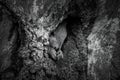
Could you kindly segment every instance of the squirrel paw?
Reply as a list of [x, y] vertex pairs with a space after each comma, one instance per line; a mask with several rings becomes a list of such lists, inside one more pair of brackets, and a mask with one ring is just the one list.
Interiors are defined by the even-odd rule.
[[54, 60], [58, 60], [63, 58], [64, 56], [63, 57], [63, 52], [60, 50], [56, 52], [57, 51], [53, 48], [49, 48], [49, 53], [48, 51], [50, 58], [52, 58]]
[[60, 49], [56, 54], [57, 54], [57, 60], [62, 59], [63, 59], [64, 55], [63, 57], [63, 53]]

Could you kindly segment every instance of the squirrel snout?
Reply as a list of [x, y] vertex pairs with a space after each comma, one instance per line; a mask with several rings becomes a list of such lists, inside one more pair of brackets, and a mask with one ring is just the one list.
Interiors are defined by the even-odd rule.
[[55, 60], [56, 60], [57, 56], [56, 58], [56, 50], [53, 48], [49, 48], [49, 52], [48, 52], [50, 57]]

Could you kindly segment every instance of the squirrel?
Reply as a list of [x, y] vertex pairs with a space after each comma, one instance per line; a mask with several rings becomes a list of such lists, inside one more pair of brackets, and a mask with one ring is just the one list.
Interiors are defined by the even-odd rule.
[[58, 59], [63, 58], [63, 53], [61, 49], [64, 42], [67, 36], [66, 23], [61, 23], [51, 34], [49, 40], [50, 43], [49, 52], [48, 52], [52, 59], [56, 60], [60, 60]]

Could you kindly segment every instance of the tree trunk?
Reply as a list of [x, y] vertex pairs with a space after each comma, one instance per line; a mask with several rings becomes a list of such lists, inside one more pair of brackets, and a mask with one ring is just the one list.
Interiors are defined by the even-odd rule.
[[[120, 21], [119, 17], [120, 13], [120, 5], [119, 7], [120, 1], [118, 0], [0, 0], [0, 79], [3, 80], [118, 80], [120, 77], [120, 57], [119, 53], [120, 43], [119, 35], [120, 31], [120, 27], [119, 23]], [[57, 51], [60, 53], [58, 55]]]

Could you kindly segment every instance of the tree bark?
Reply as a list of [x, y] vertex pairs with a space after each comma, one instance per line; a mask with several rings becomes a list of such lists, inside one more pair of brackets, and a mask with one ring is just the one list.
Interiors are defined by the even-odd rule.
[[[120, 1], [118, 0], [0, 0], [0, 79], [3, 80], [118, 80], [120, 77], [120, 57], [119, 53], [120, 41], [119, 39], [120, 27], [119, 23], [120, 21], [119, 17], [120, 13], [120, 5], [119, 7]], [[51, 34], [55, 31], [57, 31], [53, 34], [60, 38], [57, 40], [63, 42], [61, 49], [63, 57], [56, 60], [50, 57], [49, 51], [51, 44], [49, 43]], [[66, 26], [66, 30], [57, 30], [62, 27]], [[52, 56], [56, 57], [55, 55], [52, 54]]]

